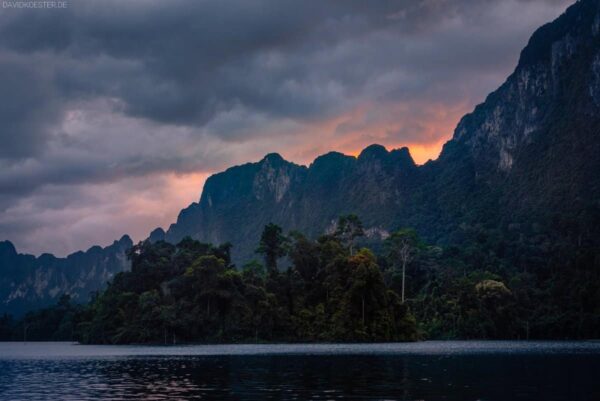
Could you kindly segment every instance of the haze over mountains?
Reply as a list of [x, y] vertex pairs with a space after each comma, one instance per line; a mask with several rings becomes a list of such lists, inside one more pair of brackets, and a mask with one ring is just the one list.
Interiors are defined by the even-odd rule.
[[[182, 210], [176, 222], [165, 232], [158, 228], [149, 236], [152, 241], [165, 240], [176, 243], [186, 236], [213, 243], [232, 242], [233, 260], [240, 264], [252, 258], [263, 226], [272, 221], [287, 230], [299, 230], [314, 236], [326, 230], [341, 214], [352, 213], [359, 215], [371, 236], [378, 237], [401, 227], [414, 227], [427, 241], [444, 244], [459, 243], [464, 226], [480, 225], [522, 236], [524, 244], [546, 238], [563, 237], [597, 245], [600, 223], [600, 9], [598, 0], [583, 0], [570, 7], [564, 15], [536, 31], [523, 51], [516, 69], [501, 86], [471, 113], [462, 118], [438, 159], [419, 167], [414, 163], [407, 148], [389, 150], [377, 145], [368, 146], [357, 158], [334, 152], [318, 157], [309, 167], [294, 164], [275, 154], [266, 155], [261, 161], [231, 168], [207, 179], [199, 201]], [[10, 242], [0, 243], [0, 310], [18, 313], [29, 308], [53, 302], [61, 293], [70, 292], [83, 301], [89, 291], [100, 288], [115, 273], [128, 267], [123, 252], [132, 245], [127, 236], [104, 250], [96, 247], [61, 260], [45, 254], [38, 258], [17, 254]]]

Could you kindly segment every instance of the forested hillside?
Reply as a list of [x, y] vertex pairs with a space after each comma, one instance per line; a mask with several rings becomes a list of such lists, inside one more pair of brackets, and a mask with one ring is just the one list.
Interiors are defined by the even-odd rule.
[[440, 247], [425, 244], [412, 229], [403, 229], [393, 233], [371, 251], [363, 246], [370, 243], [357, 216], [349, 215], [339, 219], [333, 232], [312, 240], [298, 232], [284, 233], [279, 226], [268, 224], [263, 231], [256, 252], [258, 258], [236, 269], [231, 263], [230, 244], [215, 246], [186, 238], [175, 246], [164, 241], [139, 243], [129, 251], [133, 270], [118, 274], [105, 291], [97, 293], [88, 305], [73, 305], [64, 296], [56, 307], [28, 314], [22, 321], [13, 321], [6, 315], [0, 322], [0, 338], [14, 340], [26, 336], [30, 339], [77, 340], [86, 343], [148, 343], [298, 341], [407, 341], [421, 339], [543, 339], [598, 338], [600, 334], [600, 276], [597, 249], [567, 243], [528, 245], [520, 237], [506, 237], [497, 231], [487, 231], [481, 227], [461, 227], [464, 237], [461, 246]]

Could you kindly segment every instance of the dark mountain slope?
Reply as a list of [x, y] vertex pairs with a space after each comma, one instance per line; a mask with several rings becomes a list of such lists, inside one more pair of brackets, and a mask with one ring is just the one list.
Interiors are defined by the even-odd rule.
[[[560, 215], [563, 220], [576, 218], [580, 213], [598, 212], [600, 189], [600, 79], [600, 18], [598, 1], [589, 0], [576, 3], [555, 21], [540, 28], [523, 51], [517, 68], [504, 84], [471, 113], [463, 118], [456, 129], [454, 137], [445, 147], [439, 159], [435, 163], [441, 171], [460, 170], [462, 176], [471, 178], [476, 196], [463, 192], [464, 201], [471, 209], [492, 208], [497, 212], [489, 214], [489, 218], [505, 225], [533, 222], [547, 226]], [[463, 161], [462, 169], [456, 167], [458, 159]], [[455, 180], [448, 179], [446, 185], [451, 186]], [[476, 218], [483, 219], [482, 214], [475, 214]]]
[[203, 241], [218, 243], [228, 241], [234, 243], [233, 254], [238, 262], [252, 257], [263, 226], [270, 222], [275, 222], [288, 230], [297, 229], [312, 235], [323, 232], [340, 214], [358, 212], [368, 225], [376, 225], [394, 215], [394, 210], [402, 207], [403, 196], [408, 196], [415, 184], [417, 169], [406, 148], [389, 152], [379, 145], [373, 145], [364, 150], [358, 158], [346, 156], [333, 152], [318, 158], [307, 168], [285, 161], [278, 155], [269, 155], [259, 162], [236, 167], [211, 177], [207, 180], [200, 202], [182, 211], [176, 224], [171, 226], [165, 238], [175, 243], [188, 234]]
[[75, 301], [87, 301], [91, 292], [103, 289], [107, 281], [111, 279], [116, 273], [129, 269], [129, 263], [124, 252], [133, 245], [129, 236], [125, 236], [104, 249], [96, 245], [85, 252], [80, 251], [63, 258], [57, 258], [49, 254], [44, 254], [37, 258], [31, 255], [18, 254], [13, 244], [8, 241], [0, 242], [0, 314], [7, 312], [18, 315], [28, 310], [35, 309], [45, 306], [55, 304], [61, 294], [70, 294]]
[[231, 241], [234, 245], [234, 257], [238, 262], [252, 257], [262, 226], [269, 222], [277, 223], [287, 230], [296, 229], [315, 235], [325, 230], [338, 215], [351, 212], [358, 214], [368, 227], [391, 230], [404, 226], [414, 226], [427, 240], [450, 243], [461, 224], [482, 224], [502, 229], [515, 226], [527, 233], [534, 225], [548, 227], [560, 216], [566, 219], [584, 212], [592, 215], [597, 212], [600, 172], [600, 34], [599, 1], [585, 0], [572, 5], [563, 16], [536, 31], [521, 55], [518, 66], [503, 85], [460, 121], [453, 137], [444, 147], [439, 159], [417, 167], [406, 148], [389, 151], [377, 144], [366, 148], [357, 159], [334, 152], [319, 157], [307, 168], [287, 162], [277, 155], [270, 155], [261, 161], [233, 168], [212, 177], [206, 183], [201, 200], [182, 211], [176, 223], [167, 231], [166, 239], [175, 242], [188, 235], [201, 240], [214, 242]]

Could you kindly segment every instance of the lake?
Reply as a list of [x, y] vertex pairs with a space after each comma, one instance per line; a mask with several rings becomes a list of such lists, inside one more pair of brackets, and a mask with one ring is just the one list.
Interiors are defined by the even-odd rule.
[[315, 344], [156, 346], [92, 346], [67, 343], [0, 343], [0, 400], [104, 400], [127, 399], [284, 400], [533, 400], [538, 401], [561, 400], [600, 400], [600, 342], [562, 342], [432, 341], [428, 342], [391, 344]]

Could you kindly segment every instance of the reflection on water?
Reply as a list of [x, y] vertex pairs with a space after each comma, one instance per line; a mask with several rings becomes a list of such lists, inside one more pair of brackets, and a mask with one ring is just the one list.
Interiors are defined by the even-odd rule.
[[[223, 352], [219, 355], [206, 355], [193, 346], [185, 348], [192, 356], [179, 355], [180, 350], [168, 351], [164, 348], [138, 347], [93, 347], [46, 343], [42, 344], [0, 344], [0, 400], [23, 400], [160, 399], [261, 400], [275, 399], [290, 400], [335, 400], [339, 399], [366, 400], [600, 400], [600, 344], [570, 343], [585, 345], [569, 347], [557, 343], [551, 348], [519, 348], [523, 343], [490, 346], [486, 343], [428, 343], [428, 352], [408, 352], [399, 346], [397, 353], [388, 348], [384, 353], [374, 345], [353, 345], [343, 353], [337, 351], [325, 352], [326, 346], [317, 346], [318, 352], [311, 352], [311, 345], [304, 352], [290, 345], [290, 353], [285, 355], [285, 348], [276, 353], [250, 352]], [[485, 344], [479, 352], [472, 352], [478, 344]], [[150, 355], [153, 349], [163, 354]], [[31, 356], [35, 350], [39, 357]], [[257, 346], [245, 346], [253, 350]]]

